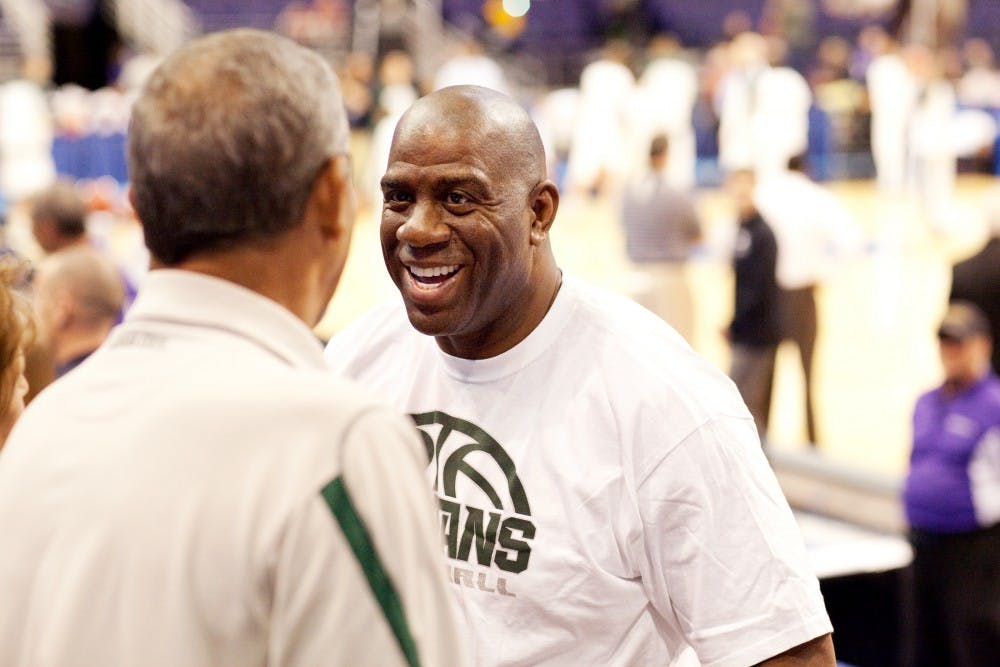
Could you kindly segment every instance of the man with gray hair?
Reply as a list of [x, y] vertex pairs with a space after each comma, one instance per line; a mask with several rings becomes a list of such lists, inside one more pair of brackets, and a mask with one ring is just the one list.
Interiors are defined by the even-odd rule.
[[421, 444], [411, 425], [356, 387], [326, 373], [321, 348], [312, 331], [331, 298], [345, 263], [356, 209], [350, 184], [346, 118], [336, 77], [318, 56], [281, 37], [242, 29], [201, 38], [169, 57], [150, 79], [134, 108], [128, 148], [135, 206], [152, 256], [151, 270], [126, 318], [89, 361], [38, 396], [8, 441], [0, 465], [0, 531], [7, 545], [0, 552], [0, 665], [127, 665], [166, 666], [463, 665], [440, 557], [441, 546], [429, 489], [422, 477]]

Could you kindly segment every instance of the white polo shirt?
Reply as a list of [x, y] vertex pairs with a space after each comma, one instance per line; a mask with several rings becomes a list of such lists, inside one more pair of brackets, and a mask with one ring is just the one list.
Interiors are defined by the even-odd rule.
[[450, 580], [466, 621], [475, 663], [480, 666], [664, 667], [691, 648], [705, 667], [746, 667], [831, 631], [817, 580], [806, 561], [803, 540], [760, 447], [752, 419], [731, 381], [697, 354], [662, 320], [631, 302], [567, 277], [545, 318], [528, 337], [502, 355], [480, 361], [452, 357], [410, 326], [401, 303], [377, 308], [336, 336], [326, 350], [333, 370], [362, 382], [411, 416], [420, 429], [431, 464], [426, 472], [438, 495]]
[[149, 274], [125, 322], [89, 360], [40, 395], [21, 419], [0, 457], [0, 662], [4, 667], [173, 666], [462, 665], [442, 565], [432, 497], [422, 476], [422, 450], [411, 425], [356, 388], [326, 372], [320, 345], [308, 327], [276, 303], [226, 281], [184, 271], [156, 270]]

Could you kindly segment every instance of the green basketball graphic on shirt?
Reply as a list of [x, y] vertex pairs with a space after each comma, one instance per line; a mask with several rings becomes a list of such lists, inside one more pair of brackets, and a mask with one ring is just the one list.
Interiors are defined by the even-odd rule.
[[430, 461], [429, 472], [439, 499], [442, 523], [449, 559], [474, 567], [475, 571], [456, 566], [452, 572], [456, 584], [512, 596], [504, 577], [490, 579], [482, 569], [488, 568], [511, 574], [523, 572], [529, 565], [532, 541], [536, 532], [527, 495], [511, 458], [500, 444], [484, 430], [473, 423], [437, 411], [411, 415], [420, 432]]

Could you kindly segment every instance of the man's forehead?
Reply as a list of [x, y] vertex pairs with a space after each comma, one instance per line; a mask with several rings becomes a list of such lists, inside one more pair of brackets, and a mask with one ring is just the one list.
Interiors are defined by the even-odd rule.
[[407, 180], [426, 179], [435, 181], [454, 182], [472, 181], [485, 183], [489, 180], [489, 176], [483, 163], [470, 156], [468, 160], [417, 164], [405, 161], [390, 161], [382, 181], [384, 183]]
[[496, 177], [512, 159], [509, 148], [503, 141], [503, 137], [487, 137], [481, 132], [437, 125], [410, 129], [397, 133], [390, 150], [387, 171], [399, 170], [411, 173], [420, 168], [436, 175], [465, 175], [479, 178]]

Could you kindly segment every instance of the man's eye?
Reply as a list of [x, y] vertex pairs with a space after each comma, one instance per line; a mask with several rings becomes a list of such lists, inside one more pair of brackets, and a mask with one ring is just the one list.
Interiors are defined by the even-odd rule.
[[447, 198], [449, 203], [458, 205], [468, 203], [468, 198], [460, 192], [449, 192]]
[[390, 191], [385, 193], [384, 200], [387, 203], [406, 203], [410, 201], [410, 197], [408, 193], [401, 191]]

